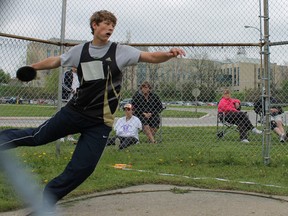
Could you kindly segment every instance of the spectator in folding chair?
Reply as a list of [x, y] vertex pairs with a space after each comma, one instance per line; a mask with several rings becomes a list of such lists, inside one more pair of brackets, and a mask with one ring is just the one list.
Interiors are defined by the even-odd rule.
[[[279, 137], [280, 142], [285, 142], [286, 138], [286, 135], [283, 122], [284, 116], [284, 112], [281, 106], [276, 105], [277, 103], [277, 99], [270, 97], [270, 105], [271, 103], [270, 111], [271, 121], [270, 126], [271, 124], [271, 130], [273, 130]], [[256, 114], [260, 116], [260, 122], [262, 123], [264, 119], [265, 115], [265, 110], [262, 109], [262, 98], [260, 97], [254, 104], [254, 110]], [[265, 108], [265, 99], [263, 99], [263, 102]]]
[[133, 145], [139, 143], [139, 136], [138, 132], [142, 130], [142, 126], [141, 121], [137, 117], [133, 115], [132, 105], [128, 103], [124, 105], [125, 115], [124, 117], [119, 118], [116, 122], [114, 126], [114, 130], [116, 131], [116, 136], [112, 137], [113, 138], [108, 138], [106, 145], [107, 146], [113, 145], [117, 145], [119, 149], [120, 150], [121, 150], [128, 147], [128, 146]]
[[134, 114], [141, 120], [143, 127], [143, 131], [147, 137], [148, 138], [148, 142], [153, 143], [158, 143], [155, 139], [155, 135], [157, 131], [159, 128], [161, 119], [160, 118], [160, 114], [163, 110], [163, 106], [159, 96], [152, 92], [152, 88], [148, 81], [144, 81], [141, 85], [139, 91], [135, 93], [133, 97], [132, 98], [132, 103], [134, 110]]
[[220, 101], [218, 105], [218, 113], [224, 113], [225, 115], [225, 119], [228, 123], [237, 125], [239, 130], [241, 143], [242, 142], [247, 143], [249, 143], [248, 136], [248, 131], [252, 130], [253, 133], [258, 134], [262, 134], [262, 131], [259, 130], [253, 126], [246, 112], [244, 112], [240, 111], [240, 100], [232, 98], [231, 99], [231, 95], [230, 90], [226, 89], [224, 92], [223, 96]]

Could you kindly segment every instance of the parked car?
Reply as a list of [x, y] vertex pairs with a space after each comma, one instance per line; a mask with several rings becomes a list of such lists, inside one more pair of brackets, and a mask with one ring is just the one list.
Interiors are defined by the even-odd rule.
[[192, 106], [197, 105], [196, 102], [190, 101], [186, 101], [182, 104], [185, 106]]
[[217, 106], [219, 104], [216, 102], [211, 102], [207, 103], [207, 106]]
[[[6, 103], [12, 104], [16, 104], [17, 102], [17, 98], [16, 97], [12, 97], [8, 99], [7, 98]], [[18, 104], [22, 104], [23, 103], [23, 99], [21, 98], [18, 99]]]
[[[119, 102], [119, 109], [122, 110], [124, 109], [124, 105], [128, 103], [132, 103], [132, 98], [127, 98], [123, 99], [123, 100]], [[164, 102], [162, 102], [162, 110], [166, 109], [167, 107], [166, 103]]]
[[166, 109], [167, 107], [166, 103], [164, 102], [162, 102], [162, 110]]
[[243, 106], [250, 107], [254, 107], [254, 103], [252, 102], [241, 102], [240, 105]]
[[8, 99], [9, 101], [10, 97], [1, 97], [0, 99], [0, 103], [3, 104], [5, 104]]
[[178, 105], [183, 106], [184, 104], [184, 102], [182, 101], [173, 101], [169, 102], [169, 105]]
[[197, 106], [205, 106], [206, 104], [207, 103], [200, 101], [198, 101], [196, 102]]

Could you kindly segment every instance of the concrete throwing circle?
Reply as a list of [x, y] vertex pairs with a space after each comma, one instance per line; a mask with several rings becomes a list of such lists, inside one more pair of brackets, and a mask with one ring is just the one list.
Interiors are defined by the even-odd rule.
[[[237, 191], [210, 190], [191, 187], [184, 187], [169, 185], [141, 185], [131, 187], [97, 193], [73, 199], [65, 199], [57, 205], [57, 216], [96, 216], [149, 216], [226, 216], [286, 216], [288, 211], [288, 197], [272, 196], [262, 194], [241, 192]], [[14, 212], [0, 213], [0, 216], [22, 216], [30, 210], [28, 208]]]

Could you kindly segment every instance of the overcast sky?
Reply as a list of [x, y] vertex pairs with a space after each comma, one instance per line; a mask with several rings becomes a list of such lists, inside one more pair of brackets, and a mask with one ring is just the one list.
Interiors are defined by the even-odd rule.
[[[259, 41], [259, 31], [255, 29], [248, 29], [244, 28], [245, 24], [259, 28], [259, 0], [111, 0], [107, 1], [97, 0], [67, 0], [67, 11], [65, 37], [69, 39], [84, 40], [91, 40], [92, 36], [90, 32], [89, 19], [93, 12], [98, 10], [105, 9], [112, 11], [118, 17], [118, 23], [114, 33], [110, 39], [114, 41], [126, 41], [127, 32], [131, 32], [131, 43], [227, 43], [255, 43]], [[62, 5], [62, 0], [0, 0], [0, 32], [17, 35], [43, 39], [56, 38], [60, 38]], [[269, 18], [270, 41], [287, 41], [288, 29], [288, 0], [278, 0], [276, 1], [269, 1]], [[277, 47], [270, 50], [279, 53], [271, 56], [271, 61], [276, 61], [282, 64], [286, 59], [282, 58], [288, 53], [282, 46], [280, 53]], [[7, 52], [7, 47], [1, 47], [0, 52], [0, 57], [3, 58], [3, 51]], [[13, 55], [20, 55], [21, 49]], [[4, 67], [2, 62], [0, 62], [0, 67]]]

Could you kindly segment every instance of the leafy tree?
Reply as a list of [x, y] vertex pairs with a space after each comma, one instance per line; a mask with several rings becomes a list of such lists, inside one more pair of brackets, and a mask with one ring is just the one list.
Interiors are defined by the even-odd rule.
[[216, 97], [216, 93], [215, 89], [210, 88], [205, 86], [200, 86], [200, 88], [199, 89], [201, 93], [200, 94], [198, 98], [199, 101], [208, 102], [215, 101]]
[[53, 98], [56, 99], [57, 97], [58, 91], [59, 73], [59, 68], [58, 68], [51, 70], [48, 76], [46, 77], [44, 90], [49, 98]]
[[221, 63], [217, 62], [214, 61], [209, 59], [209, 55], [206, 53], [202, 53], [198, 54], [193, 55], [193, 61], [192, 59], [189, 63], [190, 68], [192, 68], [191, 74], [191, 78], [194, 82], [196, 84], [199, 86], [206, 86], [208, 90], [209, 89], [216, 89], [220, 86], [223, 86], [223, 75], [221, 71]]
[[8, 84], [11, 79], [11, 75], [9, 73], [5, 73], [3, 69], [0, 69], [0, 83], [4, 84]]
[[[185, 101], [195, 101], [195, 98], [192, 93], [193, 89], [197, 88], [197, 85], [192, 81], [188, 81], [190, 82], [185, 82], [182, 86], [182, 100]], [[199, 100], [199, 98], [196, 99]]]
[[160, 96], [161, 100], [168, 101], [177, 99], [176, 98], [177, 94], [176, 87], [176, 83], [174, 82], [161, 82], [160, 81], [158, 90], [157, 94]]
[[288, 80], [284, 80], [281, 85], [281, 89], [279, 90], [277, 91], [279, 92], [273, 93], [273, 95], [277, 95], [278, 97], [277, 99], [282, 103], [287, 103], [288, 99]]

